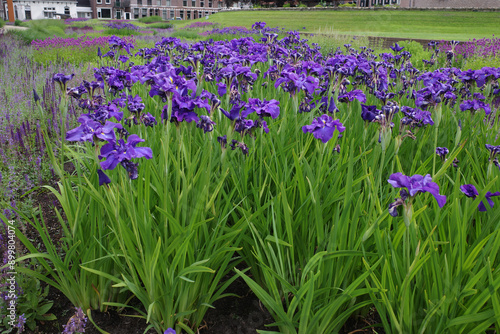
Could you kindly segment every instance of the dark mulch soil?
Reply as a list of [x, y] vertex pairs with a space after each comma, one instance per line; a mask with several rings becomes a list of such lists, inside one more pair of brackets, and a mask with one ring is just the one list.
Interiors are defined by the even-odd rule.
[[[198, 330], [197, 334], [246, 334], [255, 333], [259, 329], [263, 330], [278, 331], [277, 327], [269, 327], [265, 326], [274, 322], [270, 314], [241, 278], [233, 282], [226, 292], [235, 294], [241, 297], [227, 297], [214, 303], [214, 309], [209, 309], [202, 324]], [[147, 326], [144, 319], [129, 316], [137, 314], [126, 309], [119, 314], [116, 310], [111, 309], [106, 312], [92, 311], [93, 320], [99, 328], [111, 334], [143, 334]], [[54, 334], [62, 332], [63, 327], [73, 315], [75, 311], [73, 306], [63, 294], [51, 287], [49, 293], [48, 300], [52, 300], [54, 304], [50, 312], [57, 316], [57, 320], [48, 322], [39, 323], [34, 331], [25, 331], [29, 334]], [[59, 221], [55, 213], [55, 209], [62, 209], [56, 198], [49, 190], [44, 189], [37, 192], [35, 196], [35, 203], [41, 207], [41, 212], [53, 242], [57, 244], [62, 236], [62, 232]], [[374, 329], [373, 325], [380, 323], [380, 319], [376, 311], [372, 310], [367, 315], [354, 317], [349, 320], [341, 331], [342, 334], [353, 333], [385, 333], [380, 329]], [[36, 230], [29, 224], [24, 227], [24, 233], [38, 249], [44, 250], [42, 241]], [[85, 334], [101, 334], [89, 320]], [[146, 334], [156, 333], [152, 328]], [[21, 252], [26, 253], [26, 248]]]

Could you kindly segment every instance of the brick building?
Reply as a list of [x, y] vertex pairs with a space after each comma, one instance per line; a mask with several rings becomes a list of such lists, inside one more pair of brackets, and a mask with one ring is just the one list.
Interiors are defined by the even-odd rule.
[[380, 5], [398, 5], [402, 8], [500, 8], [500, 0], [357, 0], [358, 7], [374, 7]]
[[94, 12], [94, 17], [102, 19], [137, 19], [149, 16], [160, 16], [163, 20], [178, 19], [187, 20], [201, 18], [217, 12], [224, 6], [224, 1], [218, 0], [91, 0], [92, 9]]

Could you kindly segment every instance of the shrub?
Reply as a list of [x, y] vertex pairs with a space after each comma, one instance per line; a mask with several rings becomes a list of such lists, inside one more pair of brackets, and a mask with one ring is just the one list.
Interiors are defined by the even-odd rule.
[[337, 7], [349, 7], [347, 8], [352, 7], [356, 7], [356, 5], [354, 4], [341, 4]]
[[16, 21], [15, 19], [14, 25], [17, 26], [22, 26], [23, 24], [23, 22], [22, 21], [17, 19]]
[[301, 8], [305, 8], [308, 6], [306, 4], [302, 3], [301, 3], [297, 6]]
[[164, 29], [168, 29], [173, 28], [173, 24], [165, 22], [157, 22], [155, 23], [149, 24], [147, 28]]
[[142, 23], [150, 23], [159, 22], [163, 21], [161, 17], [159, 16], [151, 16], [147, 17], [144, 17], [139, 19], [138, 21]]
[[2, 19], [0, 19], [0, 28], [1, 28], [5, 25], [5, 21]]
[[291, 4], [287, 3], [283, 5], [284, 8], [288, 8], [291, 6], [289, 5]]

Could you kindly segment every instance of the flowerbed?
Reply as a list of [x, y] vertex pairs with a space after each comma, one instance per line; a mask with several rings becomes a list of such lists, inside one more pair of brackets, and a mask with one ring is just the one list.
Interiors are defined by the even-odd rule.
[[[222, 297], [234, 278], [222, 280], [232, 270], [242, 277], [274, 318], [280, 333], [337, 333], [349, 318], [376, 308], [386, 333], [428, 332], [479, 333], [500, 326], [497, 319], [500, 278], [498, 270], [500, 199], [499, 68], [459, 70], [454, 47], [441, 59], [437, 51], [423, 72], [412, 66], [410, 53], [396, 44], [390, 53], [376, 55], [366, 47], [356, 50], [349, 45], [326, 56], [293, 31], [280, 38], [261, 21], [252, 28], [258, 38], [244, 37], [227, 41], [200, 41], [189, 45], [175, 38], [164, 38], [153, 47], [135, 50], [129, 41], [112, 36], [108, 42], [111, 49], [94, 72], [95, 81], [74, 82], [71, 75], [57, 74], [53, 79], [62, 87], [61, 110], [63, 120], [69, 104], [77, 104], [82, 110], [78, 126], [60, 133], [61, 155], [48, 153], [61, 180], [57, 189], [49, 188], [59, 198], [67, 220], [59, 216], [65, 236], [63, 246], [65, 257], [47, 242], [47, 253], [40, 257], [37, 247], [19, 232], [18, 236], [46, 271], [46, 276], [22, 269], [62, 291], [74, 305], [88, 311], [114, 306], [125, 307], [133, 296], [144, 306], [138, 310], [158, 332], [196, 333], [210, 304]], [[75, 164], [75, 173], [70, 175], [61, 168], [67, 158]], [[32, 222], [43, 237], [48, 233], [37, 217]], [[132, 54], [142, 61], [129, 64]], [[234, 269], [243, 261], [249, 269]]]

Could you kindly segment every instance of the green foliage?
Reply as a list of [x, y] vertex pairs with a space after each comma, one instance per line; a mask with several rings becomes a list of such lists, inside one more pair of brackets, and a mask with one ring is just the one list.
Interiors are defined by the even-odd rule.
[[465, 64], [464, 69], [469, 69], [476, 70], [480, 69], [484, 67], [488, 67], [499, 68], [500, 66], [500, 56], [494, 57], [487, 57], [475, 56], [464, 61]]
[[200, 39], [200, 36], [197, 30], [186, 29], [184, 30], [177, 30], [173, 32], [171, 36], [174, 37], [176, 37], [183, 40], [196, 40]]
[[0, 28], [3, 28], [5, 24], [5, 21], [2, 19], [0, 19]]
[[404, 48], [402, 51], [409, 51], [412, 55], [410, 61], [416, 68], [420, 69], [424, 69], [424, 64], [422, 60], [430, 60], [432, 52], [424, 49], [422, 44], [415, 41], [402, 41], [397, 43]]
[[[210, 16], [209, 22], [219, 23], [223, 26], [242, 26], [249, 27], [256, 21], [265, 21], [269, 27], [283, 27], [288, 30], [301, 30], [304, 25], [312, 32], [324, 27], [330, 27], [333, 34], [343, 34], [359, 36], [370, 36], [415, 38], [433, 40], [466, 40], [500, 34], [500, 25], [496, 24], [498, 13], [492, 12], [450, 11], [332, 11], [325, 12], [321, 11], [301, 11], [295, 12], [270, 10], [256, 12], [240, 11], [220, 12], [216, 15]], [[365, 24], [368, 22], [374, 22], [377, 24]]]
[[298, 7], [302, 8], [306, 8], [307, 6], [307, 5], [301, 2], [300, 2], [298, 6]]
[[158, 23], [154, 23], [148, 24], [146, 28], [166, 29], [168, 29], [173, 28], [173, 24], [166, 22], [156, 22]]
[[342, 4], [338, 5], [338, 7], [345, 8], [353, 8], [357, 6], [354, 4], [350, 4], [346, 3], [348, 4]]
[[22, 26], [23, 24], [24, 23], [20, 20], [15, 20], [14, 25], [17, 26]]
[[284, 9], [285, 8], [288, 8], [292, 6], [288, 3], [287, 3], [283, 4]]
[[[57, 20], [38, 20], [41, 22], [37, 22], [37, 20], [33, 20], [26, 23], [29, 28], [28, 30], [21, 30], [9, 31], [9, 33], [13, 34], [19, 37], [27, 44], [34, 40], [43, 40], [54, 36], [61, 37], [69, 37], [65, 32], [65, 28], [64, 23]], [[59, 22], [58, 24], [50, 24], [52, 21]]]
[[132, 29], [123, 29], [125, 28], [120, 29], [116, 29], [106, 28], [103, 32], [104, 35], [109, 35], [124, 36], [128, 36], [139, 35], [141, 34], [137, 31]]
[[159, 22], [163, 21], [161, 17], [159, 16], [149, 16], [147, 17], [143, 17], [138, 20], [139, 22], [144, 23], [148, 23]]

